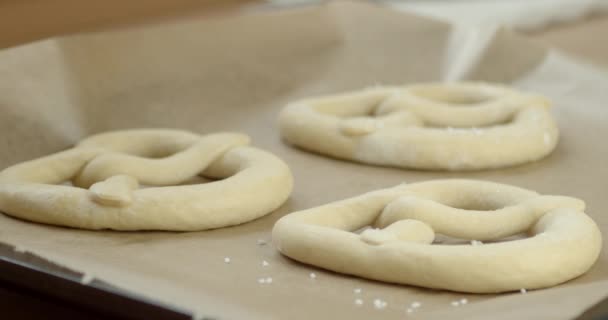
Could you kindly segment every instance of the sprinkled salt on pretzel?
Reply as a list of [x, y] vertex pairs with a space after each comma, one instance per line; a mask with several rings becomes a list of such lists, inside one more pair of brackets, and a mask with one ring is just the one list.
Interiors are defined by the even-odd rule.
[[549, 111], [549, 101], [543, 97], [520, 92], [503, 86], [480, 83], [458, 83], [454, 84], [426, 84], [401, 87], [376, 87], [356, 92], [302, 100], [291, 103], [282, 111], [279, 119], [281, 134], [289, 143], [304, 149], [337, 158], [378, 165], [435, 170], [474, 170], [510, 166], [541, 159], [554, 149], [558, 141], [558, 129]]
[[[10, 215], [31, 221], [87, 229], [144, 230], [201, 230], [235, 225], [249, 221], [269, 213], [278, 207], [287, 199], [292, 189], [292, 176], [286, 164], [275, 156], [259, 149], [247, 146], [249, 139], [246, 135], [231, 133], [220, 133], [201, 136], [180, 130], [153, 129], [149, 130], [129, 130], [104, 133], [92, 136], [82, 141], [74, 148], [7, 168], [0, 173], [0, 210]], [[206, 183], [180, 185], [199, 175], [223, 180]], [[74, 186], [58, 185], [69, 180]], [[140, 189], [140, 184], [151, 187]]]
[[[597, 260], [601, 247], [601, 234], [596, 224], [584, 212], [584, 201], [570, 197], [541, 195], [535, 192], [507, 185], [473, 180], [436, 180], [375, 191], [363, 195], [286, 215], [275, 224], [273, 231], [273, 242], [281, 253], [299, 261], [334, 271], [382, 281], [472, 293], [491, 293], [550, 287], [572, 279], [586, 272]], [[498, 241], [525, 232], [529, 234], [528, 238], [510, 241], [486, 243], [482, 245], [449, 245], [433, 244], [435, 233], [468, 240]], [[359, 234], [353, 232], [370, 225], [378, 229], [367, 229]]]

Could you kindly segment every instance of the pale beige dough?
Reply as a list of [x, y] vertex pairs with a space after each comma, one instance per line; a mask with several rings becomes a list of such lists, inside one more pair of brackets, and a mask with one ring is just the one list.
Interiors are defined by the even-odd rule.
[[[246, 135], [234, 133], [220, 133], [201, 136], [180, 130], [153, 129], [141, 129], [110, 132], [92, 136], [82, 141], [74, 148], [7, 168], [0, 173], [0, 210], [11, 216], [37, 222], [87, 229], [195, 231], [241, 224], [260, 217], [278, 208], [289, 196], [292, 190], [292, 175], [287, 165], [273, 154], [248, 146], [250, 140]], [[179, 185], [199, 175], [222, 180], [206, 183]], [[74, 186], [60, 184], [71, 180]], [[140, 188], [140, 184], [151, 187]]]
[[475, 170], [510, 166], [541, 159], [554, 149], [558, 141], [558, 129], [548, 109], [550, 104], [544, 97], [521, 92], [502, 86], [483, 83], [458, 83], [454, 84], [424, 84], [399, 87], [377, 87], [356, 92], [302, 100], [291, 103], [282, 110], [279, 119], [280, 131], [286, 141], [298, 147], [332, 157], [370, 164], [408, 168], [435, 170]]
[[[274, 244], [281, 253], [301, 262], [338, 272], [383, 281], [432, 288], [474, 293], [492, 293], [550, 287], [580, 276], [592, 266], [599, 256], [602, 241], [600, 232], [595, 222], [583, 212], [585, 205], [583, 201], [571, 197], [539, 195], [535, 192], [507, 185], [473, 180], [436, 180], [379, 190], [348, 199], [286, 215], [275, 224], [272, 235]], [[522, 239], [473, 245], [468, 242], [464, 245], [432, 244], [436, 233], [467, 240], [497, 241], [526, 231], [529, 237]], [[375, 228], [355, 233], [369, 225]]]

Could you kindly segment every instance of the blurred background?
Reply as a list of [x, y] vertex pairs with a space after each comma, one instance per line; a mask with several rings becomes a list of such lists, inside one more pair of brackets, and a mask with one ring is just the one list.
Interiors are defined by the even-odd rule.
[[[608, 30], [608, 0], [400, 0], [367, 0], [375, 3], [451, 22], [463, 29], [488, 30], [501, 26], [514, 29], [538, 41], [557, 48], [603, 67], [608, 67], [608, 41], [605, 41]], [[272, 0], [266, 1], [244, 0], [172, 0], [122, 1], [116, 0], [98, 1], [58, 0], [0, 0], [0, 49], [51, 36], [135, 23], [157, 19], [170, 19], [177, 16], [209, 14], [222, 14], [253, 10], [275, 10], [291, 6], [303, 6], [325, 2], [316, 0]]]

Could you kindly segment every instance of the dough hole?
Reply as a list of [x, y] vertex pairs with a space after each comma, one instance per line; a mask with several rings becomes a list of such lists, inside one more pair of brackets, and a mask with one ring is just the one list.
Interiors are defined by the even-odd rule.
[[[435, 245], [473, 245], [472, 241], [477, 241], [473, 240], [453, 237], [438, 233], [436, 233], [435, 238], [432, 244]], [[507, 242], [529, 238], [531, 237], [525, 233], [519, 233], [511, 236], [493, 240], [487, 240], [482, 242], [482, 245], [487, 245], [487, 244]]]
[[[223, 180], [230, 178], [233, 174], [222, 178], [216, 178], [206, 177], [202, 175], [195, 176], [187, 180], [180, 183], [176, 184], [176, 186], [183, 186], [203, 184], [211, 183]], [[74, 184], [71, 180], [68, 180], [58, 184], [59, 185], [82, 189], [85, 190], [89, 189]], [[140, 184], [139, 189], [151, 188], [152, 187], [158, 187], [152, 185]]]
[[494, 199], [484, 199], [480, 196], [463, 196], [455, 198], [449, 199], [433, 199], [437, 202], [449, 207], [456, 209], [476, 211], [493, 211], [502, 209], [509, 205], [508, 203], [503, 203], [499, 201], [494, 201]]
[[495, 98], [486, 92], [482, 92], [477, 90], [463, 90], [463, 88], [456, 89], [454, 88], [444, 87], [438, 90], [440, 88], [433, 86], [426, 87], [415, 87], [410, 89], [413, 94], [419, 97], [432, 101], [454, 105], [461, 107], [473, 106], [490, 101]]
[[493, 128], [500, 129], [500, 127], [507, 126], [513, 124], [515, 120], [515, 114], [503, 120], [490, 123], [477, 125], [473, 127], [471, 126], [461, 126], [455, 125], [449, 126], [437, 125], [433, 123], [423, 122], [425, 128], [433, 129], [446, 130], [450, 133], [455, 134], [471, 131], [476, 134], [481, 135], [485, 129], [489, 129]]
[[451, 203], [442, 203], [445, 205], [457, 209], [476, 211], [493, 211], [502, 209], [506, 206], [498, 203], [493, 203], [486, 201], [481, 200], [483, 199], [462, 199], [462, 201]]

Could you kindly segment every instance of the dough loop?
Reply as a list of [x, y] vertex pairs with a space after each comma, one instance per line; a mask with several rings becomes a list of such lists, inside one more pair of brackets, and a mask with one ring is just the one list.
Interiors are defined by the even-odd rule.
[[[290, 195], [292, 188], [292, 174], [284, 162], [272, 154], [249, 146], [249, 136], [235, 133], [220, 133], [201, 136], [180, 130], [144, 129], [109, 132], [92, 136], [82, 141], [75, 148], [12, 166], [0, 172], [0, 210], [12, 216], [37, 222], [87, 229], [194, 231], [235, 225], [258, 218], [278, 208]], [[208, 183], [191, 182], [198, 175], [221, 180]], [[61, 183], [72, 181], [73, 186]], [[149, 187], [139, 188], [140, 183]]]
[[[585, 205], [583, 201], [571, 197], [539, 195], [535, 192], [507, 185], [473, 180], [436, 180], [379, 190], [348, 199], [293, 213], [283, 217], [274, 225], [273, 242], [281, 253], [298, 261], [342, 273], [383, 281], [431, 288], [474, 293], [491, 293], [549, 287], [568, 281], [586, 272], [598, 258], [602, 241], [600, 232], [594, 221], [583, 212]], [[502, 241], [479, 245], [467, 244], [432, 244], [436, 233], [467, 240]], [[508, 241], [504, 238], [528, 232], [529, 238]], [[355, 231], [370, 225], [375, 227], [356, 234]]]
[[558, 141], [558, 129], [548, 110], [550, 104], [544, 97], [523, 93], [501, 86], [482, 83], [460, 83], [456, 84], [428, 84], [399, 87], [376, 87], [357, 92], [303, 100], [289, 104], [281, 113], [279, 121], [282, 136], [290, 143], [304, 149], [337, 158], [378, 165], [433, 170], [475, 170], [510, 166], [537, 160], [549, 154], [555, 147]]

